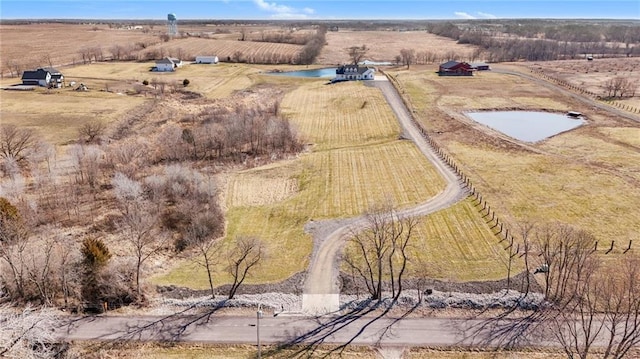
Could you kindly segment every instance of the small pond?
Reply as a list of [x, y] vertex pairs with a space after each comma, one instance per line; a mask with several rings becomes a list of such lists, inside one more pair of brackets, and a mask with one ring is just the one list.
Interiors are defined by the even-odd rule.
[[516, 139], [527, 142], [536, 142], [552, 136], [575, 128], [585, 123], [584, 119], [578, 118], [572, 118], [566, 115], [543, 112], [521, 111], [500, 111], [496, 112], [473, 112], [465, 113], [473, 120]]
[[293, 71], [273, 72], [269, 72], [270, 75], [286, 76], [295, 77], [319, 78], [324, 77], [335, 77], [336, 73], [336, 68], [335, 67], [331, 68], [326, 68], [305, 70]]

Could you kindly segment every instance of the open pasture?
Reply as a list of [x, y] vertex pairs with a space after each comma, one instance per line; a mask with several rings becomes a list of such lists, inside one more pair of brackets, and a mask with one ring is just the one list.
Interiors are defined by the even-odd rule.
[[78, 139], [78, 128], [88, 121], [98, 120], [108, 124], [118, 121], [122, 118], [131, 110], [144, 102], [144, 97], [135, 97], [101, 91], [78, 92], [70, 88], [64, 88], [51, 91], [9, 91], [1, 90], [0, 97], [1, 102], [0, 115], [3, 124], [13, 124], [32, 128], [47, 141], [53, 144], [62, 144]]
[[261, 71], [256, 68], [232, 64], [219, 64], [215, 65], [201, 64], [191, 64], [187, 63], [173, 72], [161, 72], [149, 71], [155, 66], [155, 62], [132, 63], [126, 62], [124, 63], [97, 63], [72, 67], [64, 70], [66, 81], [73, 81], [86, 84], [90, 89], [99, 90], [120, 90], [120, 92], [128, 92], [133, 91], [136, 85], [141, 85], [145, 79], [150, 83], [148, 89], [152, 89], [155, 82], [162, 82], [182, 88], [182, 81], [187, 78], [190, 82], [186, 90], [196, 92], [211, 98], [227, 97], [235, 91], [250, 87], [254, 82], [250, 76]]
[[400, 134], [400, 128], [391, 110], [379, 90], [374, 88], [365, 86], [361, 83], [343, 83], [327, 85], [321, 80], [316, 80], [286, 95], [282, 103], [282, 112], [299, 130], [305, 141], [311, 143], [315, 151], [319, 151], [349, 146], [357, 146], [387, 141], [397, 139]]
[[326, 36], [327, 42], [317, 59], [318, 63], [335, 65], [352, 62], [346, 50], [348, 47], [366, 45], [369, 50], [363, 60], [395, 62], [395, 57], [400, 54], [401, 49], [413, 49], [417, 52], [427, 51], [436, 54], [438, 58], [446, 58], [452, 56], [451, 58], [468, 58], [475, 48], [469, 45], [460, 45], [454, 40], [431, 34], [425, 31], [355, 31], [342, 29], [337, 32], [328, 32]]
[[[638, 139], [640, 124], [618, 118], [614, 115], [594, 110], [571, 98], [515, 76], [485, 73], [469, 78], [438, 78], [429, 71], [411, 73], [399, 72], [397, 78], [405, 88], [417, 110], [419, 119], [433, 134], [437, 142], [447, 150], [497, 213], [514, 231], [524, 222], [548, 223], [557, 221], [567, 223], [591, 232], [603, 246], [609, 246], [612, 240], [616, 241], [615, 253], [621, 253], [632, 239], [637, 244], [640, 229], [636, 214], [640, 212], [640, 180], [637, 170], [640, 166]], [[473, 124], [463, 115], [464, 111], [501, 109], [508, 107], [514, 109], [552, 111], [580, 110], [587, 116], [587, 124], [577, 129], [534, 144], [523, 144], [504, 138]], [[489, 99], [477, 98], [481, 92], [490, 93]], [[487, 92], [487, 86], [491, 86], [491, 92]]]

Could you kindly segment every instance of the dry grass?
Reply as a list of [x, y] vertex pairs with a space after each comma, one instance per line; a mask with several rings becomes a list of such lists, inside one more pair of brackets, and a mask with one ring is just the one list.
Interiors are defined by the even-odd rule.
[[[429, 71], [401, 72], [398, 77], [417, 108], [420, 120], [435, 134], [437, 141], [449, 151], [501, 218], [514, 230], [525, 221], [543, 224], [555, 221], [565, 222], [589, 231], [607, 247], [612, 239], [616, 241], [615, 253], [619, 253], [627, 247], [629, 239], [638, 242], [640, 229], [636, 214], [640, 212], [640, 160], [638, 142], [640, 128], [637, 124], [584, 106], [572, 99], [513, 76], [485, 73], [473, 78], [437, 78]], [[523, 144], [485, 132], [480, 127], [472, 125], [461, 113], [468, 110], [496, 109], [515, 108], [529, 110], [555, 110], [580, 109], [589, 119], [588, 125], [535, 144]], [[484, 94], [490, 94], [490, 99], [478, 98]]]
[[[442, 280], [448, 280], [459, 282], [474, 280], [496, 280], [507, 277], [508, 252], [503, 249], [507, 244], [501, 244], [479, 212], [483, 207], [476, 207], [470, 198], [449, 208], [426, 217], [421, 220], [417, 233], [417, 241], [413, 244], [417, 250], [416, 256], [423, 263], [429, 263], [429, 277]], [[525, 268], [520, 259], [514, 261], [512, 271], [516, 273]]]
[[[7, 25], [2, 24], [0, 28], [0, 34], [2, 38], [0, 42], [0, 69], [2, 73], [8, 73], [7, 67], [10, 62], [18, 62], [25, 69], [52, 65], [57, 66], [82, 63], [82, 57], [79, 52], [83, 48], [101, 47], [106, 55], [110, 49], [113, 45], [131, 46], [138, 42], [151, 43], [160, 41], [157, 34], [152, 32], [145, 33], [141, 30], [130, 30], [110, 29], [105, 25], [96, 25], [98, 30], [94, 31], [94, 25], [71, 24], [47, 24]], [[164, 26], [157, 30], [164, 31]]]
[[302, 45], [295, 45], [291, 44], [247, 41], [240, 41], [232, 39], [223, 39], [195, 38], [180, 38], [148, 47], [144, 52], [162, 50], [165, 54], [169, 54], [185, 59], [192, 60], [199, 55], [216, 55], [220, 59], [224, 61], [234, 58], [234, 54], [239, 51], [242, 55], [242, 58], [251, 63], [256, 62], [262, 62], [266, 59], [282, 59], [282, 63], [288, 63], [290, 58], [295, 58], [302, 48]]
[[[233, 359], [256, 358], [256, 349], [254, 345], [218, 345], [175, 343], [168, 345], [153, 343], [130, 343], [107, 346], [101, 345], [99, 351], [95, 350], [94, 345], [80, 342], [73, 345], [72, 350], [83, 354], [84, 359], [101, 358], [106, 356], [111, 358], [159, 359], [163, 358], [176, 359]], [[313, 357], [342, 358], [377, 359], [382, 357], [380, 351], [394, 355], [403, 354], [397, 358], [412, 359], [513, 359], [519, 358], [526, 359], [558, 359], [566, 357], [558, 351], [536, 352], [524, 350], [518, 351], [467, 351], [463, 349], [454, 350], [419, 348], [386, 347], [378, 349], [362, 346], [349, 346], [340, 355], [336, 354], [329, 355], [332, 345], [325, 345], [316, 349]], [[295, 356], [296, 349], [280, 350], [277, 354], [269, 353], [269, 357], [280, 358], [289, 358]], [[267, 353], [273, 347], [268, 345], [262, 345], [263, 354]]]
[[355, 82], [327, 85], [322, 81], [316, 81], [300, 88], [287, 95], [282, 103], [282, 113], [292, 121], [296, 126], [307, 142], [312, 143], [315, 151], [368, 144], [395, 139], [399, 136], [399, 126], [392, 112], [379, 90]]
[[139, 85], [145, 80], [151, 82], [156, 81], [176, 84], [181, 89], [183, 79], [189, 79], [190, 83], [186, 89], [192, 91], [200, 93], [211, 98], [225, 97], [236, 91], [250, 87], [254, 82], [249, 76], [260, 71], [259, 69], [235, 64], [219, 64], [215, 65], [199, 64], [187, 64], [173, 72], [154, 72], [149, 70], [156, 65], [154, 61], [144, 63], [98, 63], [73, 67], [64, 71], [67, 82], [72, 81], [81, 82], [94, 89], [106, 89], [125, 91], [133, 89], [135, 84]]
[[326, 36], [327, 42], [316, 62], [324, 64], [337, 64], [348, 63], [352, 61], [345, 50], [350, 47], [365, 45], [370, 48], [366, 57], [370, 60], [395, 62], [395, 56], [400, 55], [400, 50], [404, 48], [413, 48], [416, 52], [429, 51], [443, 57], [449, 52], [457, 54], [456, 58], [467, 58], [473, 51], [474, 47], [467, 45], [458, 45], [455, 40], [437, 36], [423, 31], [408, 31], [404, 32], [394, 31], [359, 31], [341, 30], [337, 32], [328, 32]]
[[78, 139], [78, 128], [89, 119], [102, 121], [107, 124], [111, 123], [120, 119], [130, 110], [144, 102], [144, 97], [134, 97], [99, 91], [81, 92], [74, 91], [68, 88], [51, 91], [42, 90], [25, 92], [21, 91], [1, 91], [0, 96], [0, 116], [3, 124], [14, 124], [33, 128], [47, 141], [54, 144], [61, 144]]
[[617, 77], [623, 77], [628, 79], [636, 84], [636, 93], [640, 93], [640, 72], [636, 71], [640, 63], [640, 58], [635, 58], [623, 58], [595, 59], [594, 61], [578, 60], [561, 60], [530, 64], [529, 67], [539, 70], [555, 78], [560, 79], [586, 90], [598, 94], [604, 94], [603, 85], [610, 79]]

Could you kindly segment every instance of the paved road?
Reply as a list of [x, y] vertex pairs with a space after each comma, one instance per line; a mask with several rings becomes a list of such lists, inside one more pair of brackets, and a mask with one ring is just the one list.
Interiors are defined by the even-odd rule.
[[[495, 334], [495, 327], [482, 325], [487, 321], [463, 319], [412, 318], [399, 319], [395, 318], [362, 317], [358, 316], [326, 317], [321, 320], [305, 317], [264, 317], [260, 321], [260, 334], [261, 344], [311, 344], [317, 343], [334, 344], [350, 343], [355, 344], [390, 346], [452, 346], [469, 345], [496, 346], [502, 343]], [[105, 316], [76, 318], [68, 319], [55, 333], [57, 338], [65, 340], [140, 340], [215, 343], [228, 344], [255, 343], [257, 338], [256, 317], [203, 316], [135, 317], [123, 317]], [[540, 346], [554, 346], [549, 342], [536, 342]], [[510, 321], [496, 322], [501, 325], [513, 325]]]
[[[339, 300], [338, 275], [340, 256], [345, 242], [351, 232], [364, 228], [367, 224], [366, 218], [360, 217], [337, 221], [325, 221], [316, 226], [326, 226], [324, 230], [314, 230], [314, 242], [317, 244], [308, 269], [304, 289], [302, 311], [309, 313], [326, 313], [338, 310]], [[399, 217], [423, 216], [440, 210], [450, 206], [465, 197], [466, 193], [462, 186], [456, 174], [438, 157], [413, 123], [410, 115], [400, 96], [392, 85], [386, 78], [377, 76], [375, 81], [369, 82], [380, 89], [396, 116], [403, 130], [403, 135], [414, 142], [419, 149], [443, 177], [447, 184], [445, 189], [437, 195], [426, 202], [412, 208], [398, 212]]]

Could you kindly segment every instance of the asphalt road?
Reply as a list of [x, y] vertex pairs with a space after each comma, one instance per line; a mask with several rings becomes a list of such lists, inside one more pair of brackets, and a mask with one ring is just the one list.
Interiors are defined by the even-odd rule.
[[[287, 343], [312, 345], [316, 343], [333, 344], [352, 344], [390, 346], [468, 346], [474, 345], [493, 346], [504, 344], [503, 339], [496, 335], [497, 331], [494, 326], [487, 326], [488, 321], [463, 319], [411, 318], [401, 319], [397, 318], [345, 315], [318, 319], [306, 317], [264, 316], [260, 321], [260, 339], [263, 344]], [[65, 340], [83, 340], [98, 341], [102, 340], [196, 342], [225, 344], [256, 343], [257, 338], [256, 317], [204, 316], [176, 316], [160, 317], [144, 316], [136, 317], [102, 316], [69, 318], [56, 332], [56, 337]], [[493, 322], [493, 324], [506, 325], [514, 325], [509, 321]], [[552, 346], [550, 342], [535, 342], [541, 346]], [[532, 343], [521, 343], [528, 346]]]

